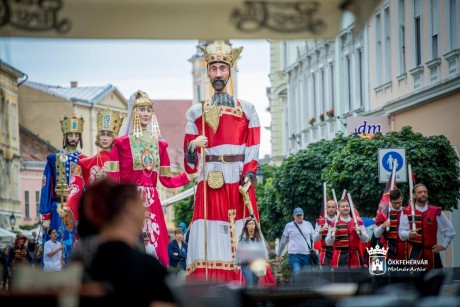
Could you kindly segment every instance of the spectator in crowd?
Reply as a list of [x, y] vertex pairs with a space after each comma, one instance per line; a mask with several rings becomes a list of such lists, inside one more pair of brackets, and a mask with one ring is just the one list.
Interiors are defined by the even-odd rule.
[[143, 232], [143, 242], [144, 240], [146, 254], [147, 254], [158, 259], [155, 248], [151, 243], [151, 240], [148, 232]]
[[262, 259], [268, 259], [268, 252], [265, 246], [265, 242], [257, 224], [255, 219], [251, 217], [246, 219], [240, 236], [235, 259], [235, 268], [240, 267], [246, 283], [246, 286], [253, 287], [257, 286], [259, 281], [259, 277], [265, 275], [266, 271], [265, 266], [262, 267], [262, 270], [254, 272], [255, 268], [251, 265], [254, 261]]
[[[80, 201], [79, 215], [85, 226], [80, 229], [82, 234], [80, 247], [86, 246], [87, 240], [95, 239], [90, 254], [85, 254], [80, 258], [76, 257], [73, 259], [82, 261], [84, 268], [84, 282], [82, 288], [83, 295], [94, 292], [97, 287], [98, 300], [103, 304], [109, 306], [149, 306], [154, 302], [161, 302], [167, 305], [174, 302], [172, 295], [165, 282], [167, 271], [156, 259], [138, 250], [138, 244], [144, 222], [145, 210], [141, 196], [136, 185], [115, 183], [109, 179], [102, 179], [89, 186]], [[80, 304], [85, 305], [90, 298], [84, 297]]]
[[14, 283], [12, 281], [14, 278], [15, 270], [17, 269], [18, 265], [23, 264], [29, 264], [33, 267], [33, 260], [28, 252], [27, 245], [27, 237], [22, 234], [17, 234], [14, 244], [10, 252], [8, 259], [9, 260], [11, 269], [10, 286]]
[[64, 263], [64, 257], [63, 252], [64, 248], [62, 244], [56, 239], [58, 235], [56, 230], [52, 228], [48, 228], [48, 236], [50, 236], [50, 240], [46, 241], [44, 247], [44, 271], [61, 271]]
[[288, 244], [288, 254], [290, 267], [293, 274], [298, 273], [303, 268], [305, 268], [311, 264], [310, 255], [310, 249], [313, 243], [312, 237], [314, 230], [310, 222], [303, 220], [304, 214], [303, 210], [298, 207], [294, 209], [293, 214], [294, 221], [287, 223], [284, 229], [277, 254], [276, 258], [277, 262], [281, 260], [282, 254], [285, 248], [286, 244]]
[[11, 246], [7, 246], [2, 250], [1, 261], [2, 267], [2, 271], [1, 290], [3, 294], [7, 293], [9, 286], [10, 277], [11, 273], [11, 267], [10, 254]]
[[168, 264], [169, 271], [176, 275], [177, 280], [184, 281], [185, 279], [186, 268], [187, 248], [187, 243], [184, 242], [183, 232], [182, 228], [176, 228], [175, 231], [175, 239], [170, 242], [168, 246], [169, 266]]

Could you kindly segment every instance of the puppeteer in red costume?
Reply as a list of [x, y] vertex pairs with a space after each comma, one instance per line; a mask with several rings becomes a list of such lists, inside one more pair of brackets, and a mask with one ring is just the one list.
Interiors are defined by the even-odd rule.
[[127, 127], [123, 135], [115, 139], [110, 156], [108, 176], [122, 183], [129, 183], [136, 184], [144, 199], [144, 206], [146, 210], [143, 231], [150, 234], [151, 243], [155, 248], [160, 262], [164, 265], [168, 266], [168, 244], [170, 240], [165, 221], [162, 206], [156, 188], [159, 180], [165, 188], [175, 188], [183, 186], [189, 182], [188, 175], [184, 173], [175, 176], [171, 176], [170, 163], [166, 141], [161, 138], [160, 130], [153, 107], [153, 103], [145, 92], [138, 90], [129, 99], [127, 122]]
[[[253, 185], [258, 164], [260, 137], [260, 123], [254, 105], [234, 97], [231, 82], [232, 69], [243, 48], [233, 48], [221, 39], [200, 48], [207, 63], [208, 75], [213, 92], [211, 98], [190, 108], [186, 114], [187, 122], [184, 145], [186, 173], [198, 175], [193, 216], [189, 234], [189, 246], [187, 258], [187, 280], [238, 281], [240, 273], [233, 268], [238, 239], [243, 227], [244, 220], [251, 215], [259, 222], [259, 215]], [[267, 269], [267, 276], [271, 273]]]
[[325, 240], [327, 244], [332, 244], [334, 249], [333, 255], [331, 263], [331, 267], [336, 268], [360, 268], [367, 265], [364, 261], [363, 256], [360, 250], [360, 242], [365, 243], [369, 242], [369, 236], [361, 219], [360, 219], [356, 210], [353, 213], [354, 216], [351, 215], [350, 205], [348, 201], [343, 199], [338, 202], [338, 209], [339, 217], [335, 227], [330, 228]]
[[389, 204], [386, 206], [391, 206], [386, 211], [382, 210], [378, 210], [375, 220], [374, 237], [380, 238], [380, 242], [383, 247], [388, 249], [387, 258], [390, 259], [407, 260], [407, 242], [400, 239], [398, 233], [400, 218], [403, 210], [402, 206], [403, 199], [400, 190], [396, 189], [389, 192]]
[[320, 252], [320, 259], [321, 265], [326, 265], [330, 266], [333, 254], [333, 247], [331, 244], [327, 244], [325, 240], [328, 233], [328, 229], [334, 227], [337, 220], [337, 205], [335, 201], [331, 200], [326, 203], [326, 212], [320, 216], [317, 220], [313, 237], [314, 242], [320, 241], [321, 245]]

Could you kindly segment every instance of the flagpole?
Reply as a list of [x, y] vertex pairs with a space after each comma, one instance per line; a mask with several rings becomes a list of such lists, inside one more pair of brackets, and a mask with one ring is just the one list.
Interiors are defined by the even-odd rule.
[[[204, 213], [204, 239], [205, 259], [205, 280], [208, 281], [208, 259], [207, 224], [207, 183], [205, 153], [205, 149], [203, 146], [201, 149], [202, 166], [203, 182], [203, 203], [204, 209], [203, 207]], [[205, 136], [205, 100], [201, 100], [202, 108], [202, 135]]]
[[[335, 203], [336, 203], [336, 207], [337, 205], [337, 201], [336, 194], [334, 189], [332, 189], [333, 198]], [[336, 214], [334, 223], [334, 227], [335, 229], [337, 224], [338, 218], [338, 213], [336, 209]], [[331, 237], [334, 238], [335, 238], [335, 232], [331, 232]]]
[[412, 230], [416, 231], [415, 215], [415, 211], [412, 194], [413, 188], [413, 181], [411, 164], [408, 164], [409, 182], [409, 198], [411, 210], [412, 229]]
[[327, 201], [326, 199], [327, 195], [326, 197], [327, 192], [326, 191], [327, 187], [326, 186], [326, 182], [323, 182], [323, 197], [324, 213], [324, 218], [326, 222], [327, 212]]
[[[358, 227], [358, 225], [355, 212], [353, 203], [350, 193], [347, 193], [348, 197], [348, 199], [350, 206], [350, 210], [353, 214], [352, 215], [354, 221], [355, 227]], [[361, 231], [358, 231], [358, 235], [361, 236]]]
[[[393, 190], [394, 190], [395, 178], [396, 176], [397, 160], [394, 160], [393, 165], [391, 177], [391, 183], [390, 181], [391, 186], [390, 187], [390, 191]], [[390, 202], [388, 205], [388, 212], [387, 221], [390, 222], [391, 204], [391, 200], [390, 198]], [[387, 226], [386, 229], [387, 232], [391, 231], [390, 230], [390, 226]]]

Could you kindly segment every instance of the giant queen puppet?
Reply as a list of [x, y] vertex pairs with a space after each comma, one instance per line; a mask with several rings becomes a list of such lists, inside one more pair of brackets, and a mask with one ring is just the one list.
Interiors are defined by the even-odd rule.
[[[73, 225], [74, 221], [64, 218], [62, 220], [58, 212], [64, 209], [68, 192], [68, 188], [71, 169], [77, 165], [79, 159], [86, 157], [77, 150], [78, 143], [82, 149], [81, 135], [83, 131], [84, 119], [73, 114], [72, 118], [65, 116], [60, 119], [62, 134], [63, 132], [63, 150], [59, 153], [52, 154], [48, 155], [46, 164], [42, 180], [42, 187], [40, 201], [40, 212], [42, 216], [43, 226], [45, 229], [49, 227], [56, 229], [58, 234], [58, 239], [64, 247], [64, 259], [67, 264], [73, 243], [75, 232]], [[45, 231], [43, 243], [50, 239]]]
[[238, 241], [245, 219], [252, 215], [259, 224], [259, 217], [253, 183], [258, 165], [260, 134], [260, 123], [254, 104], [233, 97], [232, 78], [232, 69], [243, 48], [233, 48], [221, 39], [201, 47], [207, 64], [207, 70], [213, 94], [211, 98], [193, 106], [186, 113], [187, 122], [184, 146], [186, 172], [190, 174], [199, 174], [196, 190], [193, 216], [190, 228], [187, 263], [187, 276], [188, 280], [234, 281], [240, 279], [241, 274], [235, 270], [234, 261]]
[[170, 239], [166, 225], [161, 204], [156, 187], [159, 181], [167, 188], [181, 187], [189, 182], [188, 175], [184, 173], [175, 176], [171, 175], [169, 156], [167, 150], [168, 143], [161, 138], [160, 130], [153, 107], [153, 103], [145, 92], [138, 90], [129, 98], [127, 125], [123, 135], [115, 139], [110, 156], [109, 169], [107, 175], [119, 182], [136, 184], [144, 199], [144, 206], [146, 210], [143, 231], [149, 233], [151, 242], [155, 248], [159, 260], [164, 266], [168, 266], [168, 254], [167, 249]]

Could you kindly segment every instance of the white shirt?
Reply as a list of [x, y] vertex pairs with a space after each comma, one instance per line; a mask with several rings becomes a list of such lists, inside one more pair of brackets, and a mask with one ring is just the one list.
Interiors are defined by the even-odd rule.
[[44, 245], [44, 271], [61, 271], [62, 267], [62, 261], [61, 263], [62, 254], [62, 250], [61, 250], [53, 255], [52, 256], [48, 256], [49, 253], [54, 251], [62, 246], [60, 242], [56, 241], [56, 242], [51, 241], [53, 240], [48, 240]]
[[150, 243], [149, 244], [145, 246], [146, 254], [151, 255], [153, 257], [158, 259], [158, 257], [154, 246]]
[[306, 239], [308, 241], [308, 245], [313, 249], [313, 244], [311, 238], [314, 232], [313, 227], [310, 222], [303, 220], [301, 224], [297, 224], [302, 232], [303, 237], [295, 225], [294, 221], [290, 222], [285, 226], [282, 237], [280, 243], [277, 255], [280, 256], [284, 250], [287, 243], [288, 243], [288, 254], [300, 254], [307, 255], [311, 253], [307, 245]]
[[[444, 237], [442, 244], [446, 249], [452, 240], [455, 236], [455, 230], [451, 222], [446, 217], [443, 212], [438, 216], [436, 216], [438, 231], [445, 236]], [[403, 211], [401, 214], [398, 233], [401, 240], [405, 241], [409, 239], [410, 225], [408, 217]], [[426, 204], [422, 207], [415, 205], [415, 209], [423, 213], [428, 209], [428, 205]]]

